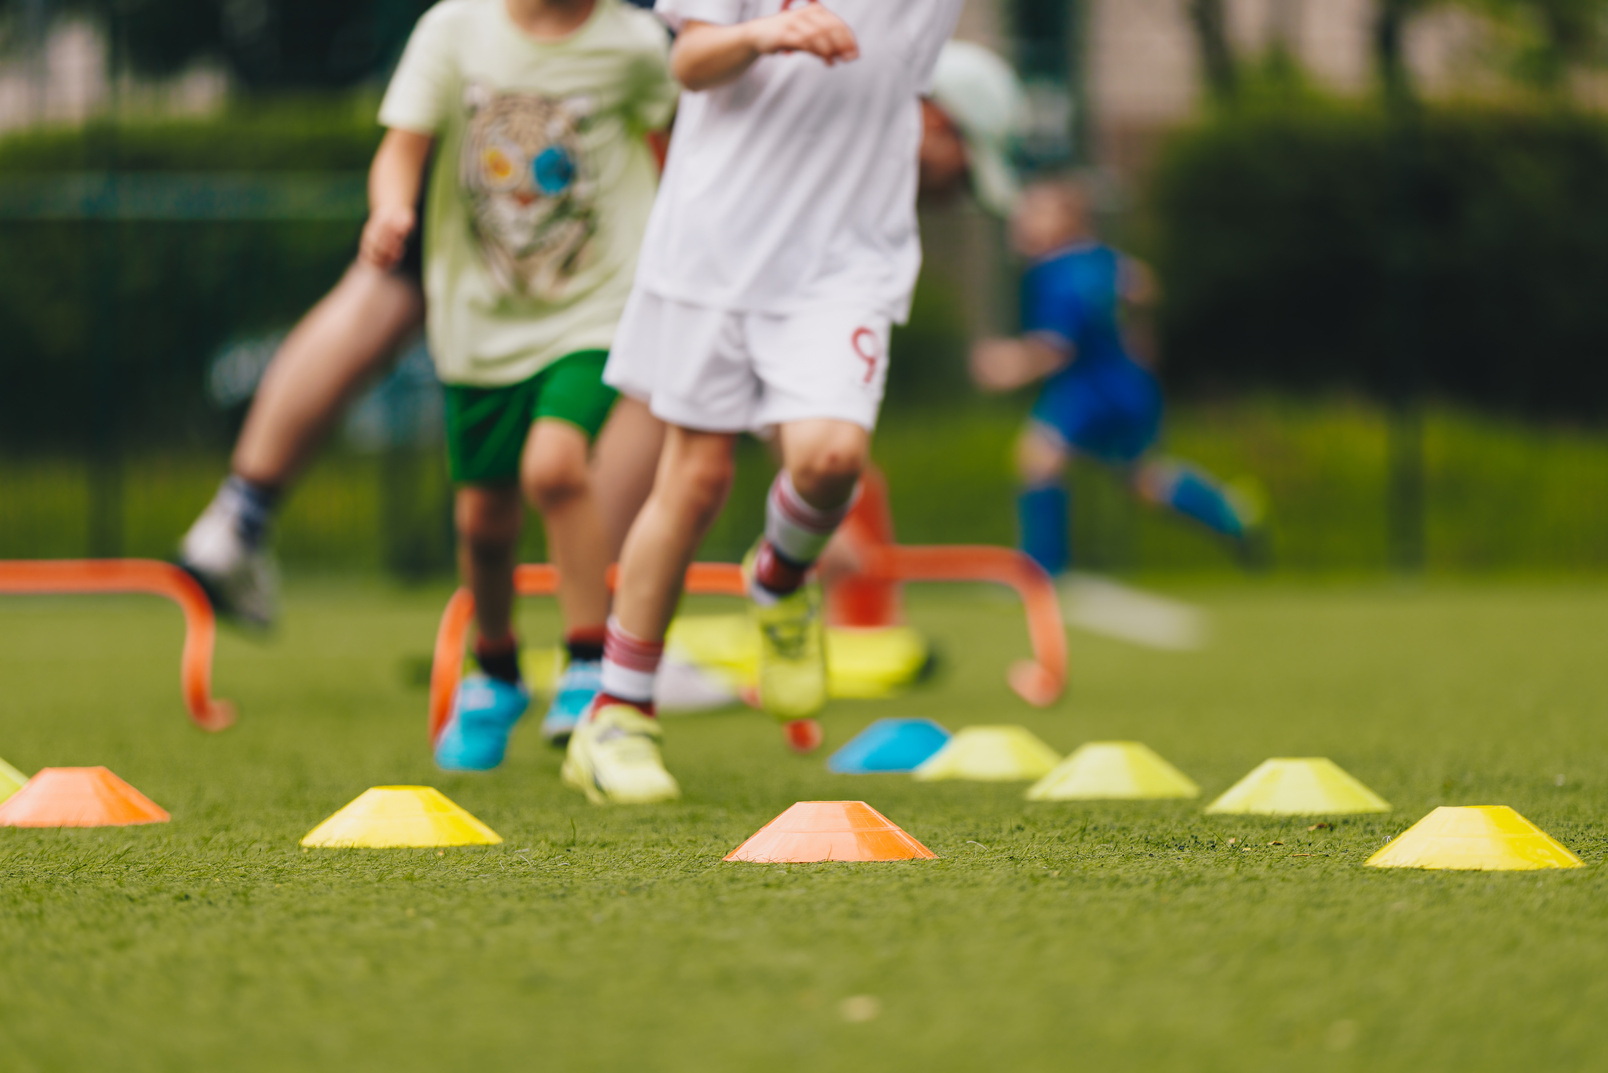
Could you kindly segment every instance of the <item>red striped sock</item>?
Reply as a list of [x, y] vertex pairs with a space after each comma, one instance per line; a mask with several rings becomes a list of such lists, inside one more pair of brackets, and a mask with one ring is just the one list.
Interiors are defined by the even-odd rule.
[[765, 536], [780, 554], [793, 564], [808, 568], [818, 558], [852, 507], [855, 496], [836, 508], [822, 509], [811, 505], [799, 494], [787, 472], [783, 470], [773, 482], [767, 501]]
[[656, 718], [656, 706], [652, 701], [644, 702], [615, 696], [606, 692], [600, 692], [596, 697], [592, 706], [593, 710], [610, 705], [625, 705], [636, 709], [643, 714], [651, 718]]
[[617, 702], [634, 706], [652, 716], [655, 678], [664, 652], [663, 641], [648, 641], [627, 633], [612, 616], [608, 621], [604, 646], [600, 703]]

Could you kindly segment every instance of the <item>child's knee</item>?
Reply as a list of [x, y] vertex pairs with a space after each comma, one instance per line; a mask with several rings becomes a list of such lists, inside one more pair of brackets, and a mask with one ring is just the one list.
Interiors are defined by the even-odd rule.
[[520, 527], [520, 510], [517, 492], [512, 489], [477, 489], [463, 489], [458, 495], [455, 510], [456, 528], [460, 541], [476, 556], [497, 555], [517, 543]]
[[1143, 501], [1157, 505], [1165, 505], [1178, 483], [1182, 470], [1177, 464], [1163, 460], [1146, 460], [1132, 468], [1130, 480], [1133, 490]]
[[869, 461], [869, 436], [856, 426], [844, 425], [823, 434], [814, 436], [805, 449], [797, 452], [788, 462], [789, 475], [799, 493], [812, 502], [820, 498], [835, 499], [850, 492], [863, 473]]
[[1030, 485], [1051, 483], [1061, 479], [1069, 460], [1068, 455], [1062, 445], [1044, 431], [1030, 425], [1019, 438], [1016, 445], [1015, 458], [1018, 475], [1023, 482]]
[[560, 509], [588, 494], [590, 490], [590, 473], [584, 451], [564, 450], [554, 450], [538, 453], [528, 459], [521, 477], [525, 495], [536, 508], [544, 513]]

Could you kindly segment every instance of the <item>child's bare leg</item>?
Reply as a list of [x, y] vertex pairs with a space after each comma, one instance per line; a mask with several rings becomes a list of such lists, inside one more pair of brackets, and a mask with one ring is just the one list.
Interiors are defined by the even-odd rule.
[[624, 543], [614, 616], [608, 623], [599, 695], [570, 738], [562, 778], [594, 801], [649, 802], [679, 797], [679, 786], [663, 766], [659, 751], [660, 732], [654, 714], [655, 676], [664, 651], [664, 638], [681, 592], [686, 568], [726, 499], [732, 481], [734, 435], [699, 432], [673, 426], [668, 429], [653, 490]]
[[755, 563], [756, 597], [783, 596], [797, 590], [849, 511], [860, 476], [869, 462], [870, 432], [851, 422], [833, 419], [812, 419], [788, 423], [779, 430], [783, 469], [773, 484], [767, 504], [766, 533]]
[[354, 264], [333, 289], [296, 325], [275, 356], [259, 386], [236, 445], [231, 466], [234, 475], [280, 490], [292, 480], [359, 389], [390, 364], [401, 344], [422, 325], [424, 311], [423, 296], [413, 281], [363, 263]]
[[436, 763], [445, 770], [488, 771], [502, 764], [512, 729], [528, 707], [529, 695], [521, 680], [517, 641], [512, 628], [513, 573], [523, 509], [517, 485], [499, 486], [459, 486], [455, 503], [462, 579], [474, 596], [478, 635], [473, 650], [482, 675], [465, 677], [455, 693], [450, 718], [434, 744]]
[[487, 674], [510, 681], [518, 681], [517, 646], [512, 628], [513, 576], [522, 512], [518, 487], [459, 487], [456, 496], [455, 512], [461, 577], [474, 596], [478, 636], [475, 649], [477, 659]]
[[646, 403], [621, 395], [600, 434], [593, 451], [592, 472], [598, 505], [607, 537], [607, 549], [611, 560], [619, 558], [627, 534], [651, 491], [665, 435], [665, 424], [652, 415]]
[[587, 434], [569, 422], [545, 418], [537, 421], [526, 443], [521, 468], [521, 479], [526, 497], [541, 514], [547, 532], [551, 555], [560, 572], [559, 604], [567, 632], [593, 631], [600, 641], [610, 602], [605, 578], [611, 551], [588, 463], [589, 445]]
[[762, 708], [783, 722], [789, 745], [798, 752], [813, 751], [823, 741], [819, 724], [812, 718], [827, 702], [828, 686], [819, 599], [813, 590], [802, 591], [809, 573], [848, 514], [869, 455], [869, 432], [855, 423], [833, 419], [811, 419], [783, 424], [779, 436], [783, 465], [768, 495], [764, 536], [751, 559], [749, 589], [760, 636], [759, 697]]
[[204, 581], [222, 611], [259, 625], [269, 625], [277, 615], [277, 580], [267, 558], [270, 526], [285, 492], [357, 391], [394, 361], [398, 346], [422, 325], [425, 301], [414, 281], [361, 263], [353, 265], [335, 288], [304, 317], [279, 348], [259, 386], [236, 445], [228, 478], [182, 540], [181, 555], [184, 565]]
[[669, 427], [653, 490], [626, 539], [621, 558], [621, 573], [615, 599], [615, 622], [631, 637], [655, 644], [662, 642], [679, 599], [685, 573], [706, 533], [726, 501], [734, 474], [733, 453], [736, 435]]
[[788, 423], [781, 428], [780, 437], [784, 467], [802, 498], [812, 506], [821, 510], [831, 510], [848, 504], [869, 459], [870, 435], [863, 427], [850, 422], [831, 419], [814, 419]]

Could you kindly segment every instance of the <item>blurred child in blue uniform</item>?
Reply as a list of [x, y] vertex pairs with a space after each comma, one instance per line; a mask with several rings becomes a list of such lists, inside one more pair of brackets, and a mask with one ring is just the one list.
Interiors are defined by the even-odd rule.
[[1262, 546], [1258, 512], [1247, 497], [1235, 495], [1198, 468], [1153, 453], [1160, 430], [1163, 407], [1160, 386], [1152, 372], [1136, 361], [1122, 330], [1124, 307], [1142, 307], [1154, 301], [1155, 285], [1147, 266], [1100, 242], [1093, 236], [1085, 193], [1073, 181], [1038, 181], [1023, 191], [1011, 219], [1011, 240], [1015, 251], [1031, 263], [1022, 283], [1021, 336], [978, 341], [971, 353], [972, 377], [983, 390], [1004, 393], [1042, 379], [1044, 383], [1016, 450], [1021, 487], [1018, 503], [1022, 549], [1053, 575], [1063, 572], [1071, 563], [1070, 500], [1065, 481], [1069, 464], [1082, 455], [1123, 471], [1137, 496], [1191, 519], [1231, 542], [1246, 560], [1256, 560]]

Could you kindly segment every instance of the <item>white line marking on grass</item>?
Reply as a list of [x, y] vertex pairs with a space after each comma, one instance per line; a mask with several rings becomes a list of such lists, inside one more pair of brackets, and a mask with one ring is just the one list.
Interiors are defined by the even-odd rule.
[[1065, 625], [1092, 633], [1153, 648], [1177, 651], [1199, 650], [1206, 645], [1207, 623], [1205, 614], [1195, 606], [1127, 586], [1110, 579], [1086, 573], [1073, 573], [1060, 580], [1059, 587]]

